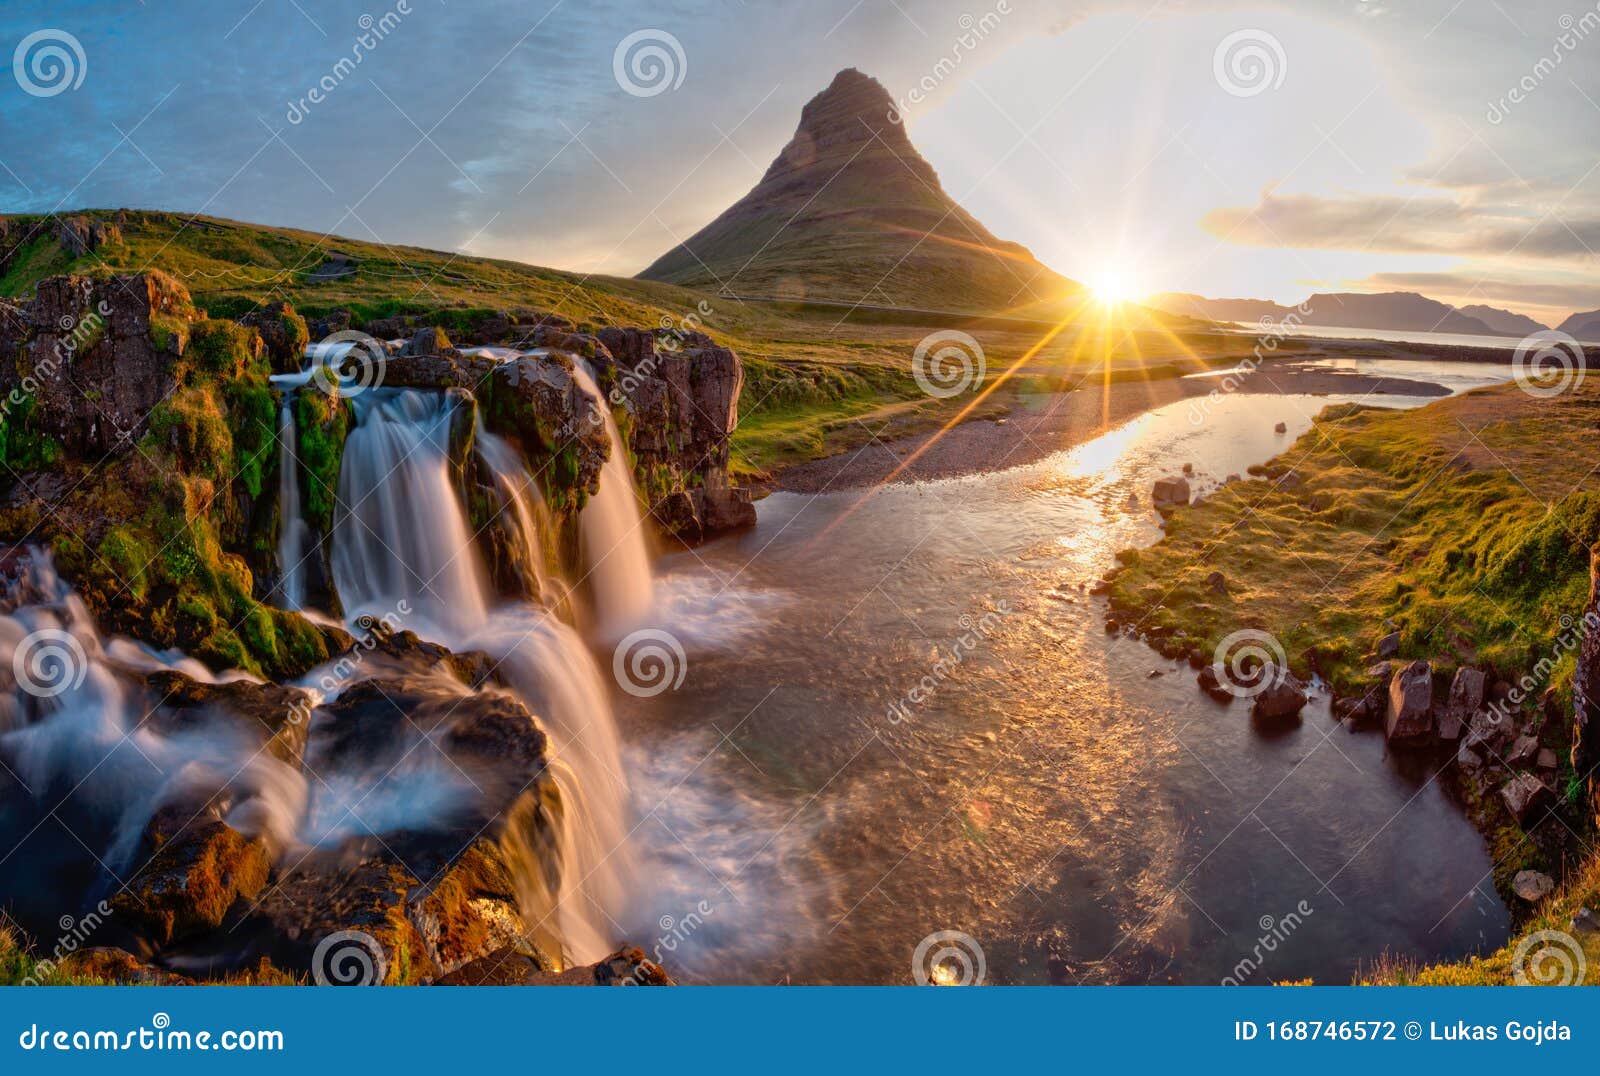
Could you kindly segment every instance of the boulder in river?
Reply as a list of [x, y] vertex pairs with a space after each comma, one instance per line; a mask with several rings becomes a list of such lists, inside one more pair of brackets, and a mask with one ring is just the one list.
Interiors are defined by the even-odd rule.
[[1308, 701], [1303, 685], [1293, 676], [1286, 671], [1279, 671], [1277, 675], [1272, 677], [1271, 682], [1255, 696], [1252, 712], [1255, 717], [1266, 720], [1282, 720], [1297, 715]]
[[1385, 724], [1386, 737], [1391, 743], [1416, 744], [1426, 739], [1433, 731], [1432, 714], [1432, 672], [1430, 662], [1417, 660], [1395, 672], [1390, 684]]
[[1191, 496], [1190, 486], [1186, 478], [1179, 476], [1160, 478], [1154, 483], [1152, 499], [1157, 509], [1182, 504], [1188, 504]]

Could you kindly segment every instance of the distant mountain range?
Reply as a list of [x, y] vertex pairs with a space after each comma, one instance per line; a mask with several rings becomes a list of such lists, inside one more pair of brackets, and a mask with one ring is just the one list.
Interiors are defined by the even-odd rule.
[[1023, 312], [1083, 295], [1082, 286], [1044, 266], [1022, 245], [998, 239], [945, 192], [936, 173], [910, 142], [889, 92], [874, 79], [852, 68], [840, 72], [828, 87], [805, 104], [795, 133], [752, 190], [679, 246], [667, 252], [639, 274], [640, 278], [747, 297], [839, 301], [879, 306], [929, 308], [963, 312]]
[[1562, 331], [1585, 343], [1600, 342], [1600, 310], [1581, 313], [1575, 313], [1564, 321], [1558, 328]]
[[[1457, 308], [1412, 292], [1382, 293], [1317, 293], [1295, 308], [1257, 299], [1211, 299], [1189, 293], [1163, 293], [1146, 299], [1147, 305], [1173, 313], [1224, 321], [1259, 322], [1265, 319], [1310, 325], [1397, 331], [1420, 331], [1474, 335], [1521, 337], [1548, 328], [1535, 320], [1510, 311], [1479, 304]], [[1574, 316], [1561, 329], [1572, 332], [1567, 326], [1587, 317], [1595, 325], [1590, 331], [1600, 330], [1600, 312]]]

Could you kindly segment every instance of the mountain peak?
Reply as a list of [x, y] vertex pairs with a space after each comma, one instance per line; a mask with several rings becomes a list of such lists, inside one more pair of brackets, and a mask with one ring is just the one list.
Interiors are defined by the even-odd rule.
[[1036, 261], [1024, 247], [997, 239], [944, 191], [935, 171], [910, 142], [890, 93], [877, 80], [854, 68], [846, 68], [804, 105], [795, 132], [751, 191], [684, 243], [665, 254], [639, 275], [644, 278], [759, 298], [822, 299], [870, 305], [936, 307], [952, 310], [991, 312], [1052, 301], [1080, 289]]

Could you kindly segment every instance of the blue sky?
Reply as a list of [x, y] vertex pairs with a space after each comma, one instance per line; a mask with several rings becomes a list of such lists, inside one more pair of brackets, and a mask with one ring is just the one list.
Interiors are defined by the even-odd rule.
[[[646, 4], [537, 0], [266, 0], [229, 3], [12, 3], [0, 8], [0, 39], [12, 50], [41, 29], [65, 32], [82, 47], [82, 67], [59, 93], [28, 94], [29, 68], [0, 86], [0, 208], [21, 212], [92, 206], [165, 207], [617, 275], [635, 272], [749, 189], [792, 131], [802, 104], [847, 65], [877, 76], [905, 105], [910, 132], [949, 190], [997, 234], [1024, 243], [1065, 275], [1091, 279], [1113, 265], [1137, 288], [1297, 300], [1311, 290], [1409, 288], [1452, 301], [1510, 306], [1549, 321], [1600, 305], [1600, 8], [1577, 2], [1306, 0], [1296, 3], [1045, 3], [1034, 0], [816, 0], [802, 4], [739, 0]], [[669, 77], [659, 93], [629, 93], [613, 66], [620, 42], [639, 31], [665, 48]], [[382, 33], [354, 64], [363, 15]], [[1227, 66], [1236, 50], [1253, 51], [1257, 68]], [[319, 103], [306, 94], [325, 79], [333, 86]]]

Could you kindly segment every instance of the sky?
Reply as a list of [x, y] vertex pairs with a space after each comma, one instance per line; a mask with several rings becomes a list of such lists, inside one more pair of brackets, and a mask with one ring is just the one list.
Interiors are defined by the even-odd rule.
[[1510, 307], [1550, 324], [1600, 301], [1600, 0], [1306, 0], [1258, 3], [1001, 0], [708, 0], [634, 4], [596, 0], [259, 0], [87, 3], [8, 0], [0, 9], [0, 39], [13, 53], [12, 79], [0, 84], [0, 212], [123, 206], [180, 210], [619, 276], [635, 273], [749, 190], [793, 131], [802, 105], [848, 65], [877, 77], [901, 103], [911, 137], [952, 195], [999, 236], [1023, 243], [1061, 274], [1137, 292], [1173, 291], [1296, 302], [1316, 290], [1418, 290], [1445, 301]]

